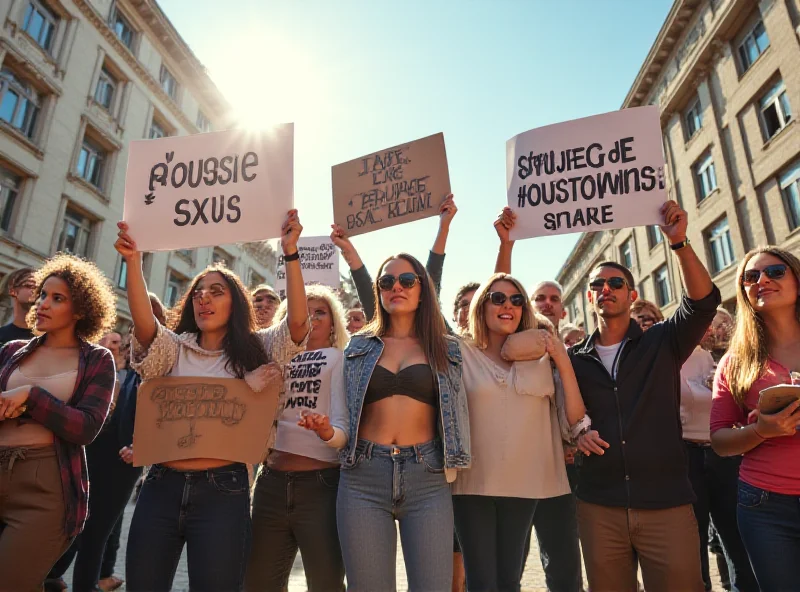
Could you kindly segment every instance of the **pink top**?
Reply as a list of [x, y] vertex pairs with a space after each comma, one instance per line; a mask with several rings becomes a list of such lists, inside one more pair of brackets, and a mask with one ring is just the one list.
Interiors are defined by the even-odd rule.
[[[791, 495], [800, 495], [800, 432], [794, 435], [768, 439], [743, 455], [743, 459], [740, 469], [740, 478], [750, 485], [776, 493]], [[737, 404], [731, 394], [726, 375], [729, 353], [721, 359], [715, 378], [711, 412], [710, 429], [712, 434], [719, 429], [730, 428], [737, 424], [745, 425], [754, 421], [748, 421], [747, 415], [757, 406], [760, 391], [771, 386], [792, 383], [789, 369], [771, 359], [768, 360], [768, 368], [764, 375], [755, 382], [745, 398], [745, 410]]]

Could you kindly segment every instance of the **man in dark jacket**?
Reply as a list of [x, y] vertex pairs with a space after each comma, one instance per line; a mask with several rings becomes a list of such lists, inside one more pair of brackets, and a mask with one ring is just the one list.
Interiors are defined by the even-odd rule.
[[637, 295], [630, 270], [615, 262], [599, 263], [590, 274], [588, 299], [598, 318], [598, 328], [589, 338], [571, 348], [570, 355], [592, 425], [579, 438], [579, 449], [587, 455], [582, 464], [577, 488], [579, 529], [590, 587], [593, 591], [636, 591], [637, 563], [641, 566], [645, 589], [651, 591], [702, 591], [698, 531], [692, 506], [695, 497], [689, 482], [680, 421], [680, 368], [701, 339], [714, 316], [721, 296], [686, 238], [687, 214], [672, 200], [663, 206], [664, 224], [661, 229], [670, 244], [682, 273], [686, 292], [673, 316], [643, 333], [628, 312]]

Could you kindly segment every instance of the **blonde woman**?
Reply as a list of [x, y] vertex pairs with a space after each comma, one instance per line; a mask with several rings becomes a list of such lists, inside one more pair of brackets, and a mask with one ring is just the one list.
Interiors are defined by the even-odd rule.
[[630, 307], [630, 315], [633, 320], [637, 322], [641, 329], [645, 331], [652, 327], [654, 324], [662, 322], [664, 318], [663, 314], [657, 305], [650, 301], [642, 299], [636, 299]]
[[[332, 441], [333, 431], [327, 417], [343, 413], [345, 402], [343, 370], [343, 351], [348, 339], [343, 308], [333, 291], [325, 286], [309, 285], [306, 290], [311, 328], [306, 351], [295, 356], [285, 370], [285, 393], [279, 413], [275, 445], [263, 467], [255, 487], [253, 510], [253, 542], [245, 582], [245, 589], [262, 592], [285, 591], [298, 548], [301, 554], [309, 592], [343, 590], [344, 570], [336, 526], [336, 503], [339, 474], [338, 451]], [[287, 306], [283, 302], [274, 316], [277, 323], [286, 316]], [[311, 432], [316, 427], [320, 437]]]
[[[470, 432], [474, 457], [471, 468], [461, 471], [453, 487], [453, 503], [456, 529], [463, 553], [468, 590], [519, 590], [525, 547], [538, 500], [570, 494], [563, 453], [562, 434], [555, 398], [555, 385], [550, 360], [554, 362], [563, 385], [567, 424], [576, 424], [585, 416], [585, 410], [565, 347], [550, 331], [542, 334], [548, 356], [526, 361], [508, 361], [501, 353], [509, 337], [527, 330], [553, 326], [543, 318], [537, 320], [522, 284], [507, 273], [496, 273], [478, 289], [472, 300], [469, 317], [469, 336], [463, 341], [462, 350], [464, 361], [463, 380], [470, 411]], [[580, 557], [576, 547], [573, 564], [562, 568], [580, 574]]]
[[797, 508], [800, 495], [800, 410], [800, 401], [795, 401], [777, 413], [767, 414], [758, 412], [759, 394], [766, 388], [780, 384], [791, 384], [800, 370], [800, 261], [795, 255], [776, 247], [764, 247], [749, 252], [739, 265], [738, 275], [736, 324], [728, 353], [721, 360], [715, 379], [710, 423], [712, 447], [722, 456], [744, 455], [740, 468], [737, 515], [739, 530], [761, 590], [791, 590], [797, 588], [797, 570], [800, 563], [800, 515]]

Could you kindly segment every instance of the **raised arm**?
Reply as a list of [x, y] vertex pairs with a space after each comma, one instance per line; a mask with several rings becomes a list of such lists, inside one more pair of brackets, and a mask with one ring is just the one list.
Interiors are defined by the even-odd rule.
[[505, 207], [497, 217], [494, 223], [494, 227], [498, 235], [500, 242], [494, 273], [511, 273], [511, 259], [514, 241], [509, 238], [509, 234], [515, 223], [516, 219], [516, 215], [509, 207]]
[[157, 331], [157, 322], [153, 314], [146, 283], [143, 273], [141, 252], [137, 249], [135, 241], [128, 233], [128, 225], [124, 222], [118, 222], [119, 233], [115, 246], [127, 265], [127, 284], [126, 288], [129, 306], [134, 327], [134, 336], [142, 348], [147, 349], [156, 337]]
[[301, 343], [305, 338], [309, 330], [308, 307], [297, 243], [302, 230], [297, 210], [293, 209], [289, 211], [282, 227], [281, 244], [284, 256], [286, 274], [287, 320], [292, 339], [296, 343]]
[[433, 246], [429, 254], [426, 269], [434, 285], [437, 296], [439, 295], [441, 288], [441, 283], [445, 253], [445, 249], [451, 223], [457, 212], [457, 207], [454, 202], [453, 194], [449, 194], [440, 206], [439, 213], [440, 218], [439, 227]]
[[342, 227], [333, 223], [332, 228], [331, 239], [340, 250], [351, 271], [351, 276], [355, 285], [359, 300], [365, 315], [367, 322], [371, 321], [375, 313], [375, 304], [371, 276], [362, 261], [357, 251]]

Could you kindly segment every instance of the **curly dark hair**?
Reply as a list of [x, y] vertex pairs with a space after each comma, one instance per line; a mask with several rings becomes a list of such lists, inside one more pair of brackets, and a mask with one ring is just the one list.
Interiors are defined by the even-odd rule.
[[249, 291], [236, 274], [222, 264], [215, 264], [208, 267], [194, 278], [190, 287], [168, 316], [168, 324], [175, 333], [200, 333], [195, 320], [193, 294], [198, 284], [207, 274], [215, 272], [221, 275], [231, 293], [232, 300], [231, 313], [227, 325], [227, 330], [223, 343], [223, 349], [228, 358], [226, 369], [239, 378], [243, 378], [245, 373], [267, 363], [268, 359], [262, 341], [256, 333], [258, 327]]
[[[116, 295], [108, 279], [95, 263], [73, 255], [59, 252], [44, 262], [43, 266], [35, 272], [34, 279], [36, 286], [34, 294], [34, 302], [38, 303], [44, 283], [49, 277], [56, 277], [64, 281], [69, 288], [74, 313], [80, 317], [75, 326], [75, 334], [78, 338], [91, 342], [95, 342], [114, 329], [116, 322]], [[29, 327], [35, 327], [37, 304], [33, 305], [26, 319]]]

